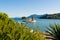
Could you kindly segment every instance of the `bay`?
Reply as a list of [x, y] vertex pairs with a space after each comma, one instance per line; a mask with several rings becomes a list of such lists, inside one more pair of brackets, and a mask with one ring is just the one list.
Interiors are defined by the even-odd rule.
[[[29, 28], [36, 29], [34, 28], [39, 28], [41, 32], [43, 32], [47, 30], [48, 27], [49, 29], [49, 25], [60, 24], [60, 20], [58, 19], [36, 19], [36, 22], [34, 23], [25, 23], [25, 25]], [[14, 20], [17, 21], [21, 22], [23, 20]]]

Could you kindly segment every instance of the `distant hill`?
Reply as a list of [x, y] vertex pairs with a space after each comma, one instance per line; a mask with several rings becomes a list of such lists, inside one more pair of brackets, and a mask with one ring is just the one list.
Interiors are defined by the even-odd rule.
[[23, 19], [20, 17], [21, 18], [17, 17], [14, 17], [16, 18], [10, 18], [13, 19], [14, 21], [18, 21]]
[[60, 19], [60, 13], [56, 13], [54, 14], [47, 14], [40, 17], [40, 18], [45, 19]]
[[48, 14], [40, 15], [34, 14], [27, 17], [30, 18], [34, 17], [36, 19], [47, 19]]
[[33, 18], [44, 19], [60, 19], [60, 13], [56, 13], [54, 14], [48, 14], [40, 15], [34, 14], [29, 16], [28, 18], [35, 17]]
[[13, 18], [16, 20], [21, 20], [23, 18], [19, 17], [21, 18], [18, 17]]
[[29, 16], [28, 17], [28, 18], [32, 18], [33, 17], [38, 19], [41, 15], [34, 14]]
[[[34, 17], [34, 19], [60, 19], [60, 13], [56, 13], [54, 14], [48, 14], [40, 15], [34, 14], [27, 17], [30, 18]], [[12, 18], [15, 20], [21, 20], [23, 18], [19, 17], [21, 18], [18, 17]]]

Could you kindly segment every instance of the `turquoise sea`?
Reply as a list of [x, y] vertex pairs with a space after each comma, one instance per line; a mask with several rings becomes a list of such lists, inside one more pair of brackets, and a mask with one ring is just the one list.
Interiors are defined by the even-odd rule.
[[[52, 25], [56, 24], [60, 24], [60, 19], [36, 19], [36, 22], [34, 23], [25, 23], [26, 26], [32, 28], [32, 29], [36, 29], [38, 27], [39, 28], [41, 32], [43, 32], [48, 29], [46, 28], [49, 27], [50, 23]], [[15, 20], [18, 21], [23, 21], [21, 20]]]

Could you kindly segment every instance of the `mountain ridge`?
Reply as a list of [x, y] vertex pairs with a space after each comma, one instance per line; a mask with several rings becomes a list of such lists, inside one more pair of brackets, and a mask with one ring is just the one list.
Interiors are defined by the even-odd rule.
[[[36, 20], [36, 18], [39, 19], [60, 19], [60, 13], [57, 13], [53, 14], [45, 14], [41, 15], [33, 14], [27, 17], [30, 18], [34, 17]], [[19, 20], [23, 18], [21, 17], [16, 17], [12, 19], [19, 19]]]

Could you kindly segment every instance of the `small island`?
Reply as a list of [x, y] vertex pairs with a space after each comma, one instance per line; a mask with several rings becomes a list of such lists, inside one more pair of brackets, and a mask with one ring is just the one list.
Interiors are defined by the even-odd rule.
[[34, 23], [37, 21], [33, 19], [35, 18], [34, 17], [30, 18], [24, 17], [22, 17], [23, 21], [22, 22]]

